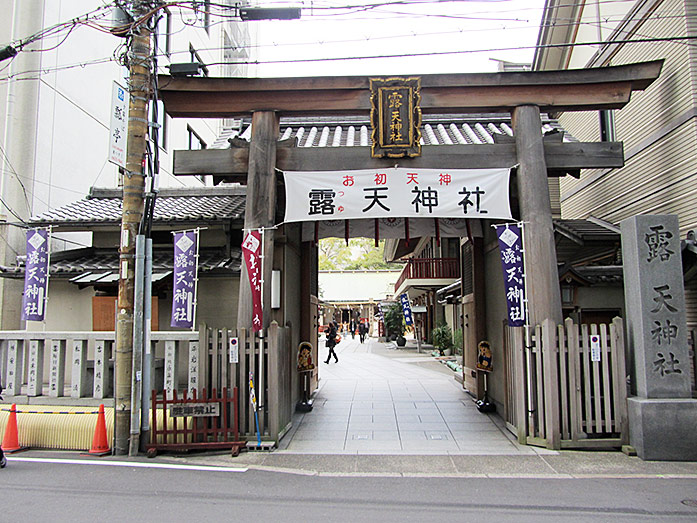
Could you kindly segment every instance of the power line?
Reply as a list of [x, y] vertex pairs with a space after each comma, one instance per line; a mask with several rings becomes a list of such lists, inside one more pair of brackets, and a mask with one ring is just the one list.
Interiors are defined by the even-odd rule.
[[279, 60], [256, 60], [233, 62], [214, 62], [205, 65], [250, 65], [273, 64], [286, 64], [316, 62], [349, 61], [394, 58], [409, 58], [464, 54], [472, 54], [486, 52], [511, 51], [515, 50], [577, 47], [597, 45], [612, 45], [653, 42], [675, 42], [696, 40], [697, 36], [682, 36], [678, 37], [668, 37], [646, 38], [622, 40], [551, 44], [495, 48], [468, 50], [438, 51], [432, 52], [388, 54], [364, 56], [353, 56]]

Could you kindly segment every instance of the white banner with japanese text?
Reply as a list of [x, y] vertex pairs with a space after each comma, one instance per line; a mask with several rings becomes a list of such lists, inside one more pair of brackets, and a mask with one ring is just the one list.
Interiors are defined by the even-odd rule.
[[509, 169], [412, 169], [399, 167], [379, 170], [284, 172], [286, 195], [286, 207], [285, 222], [295, 222], [339, 219], [344, 220], [403, 217], [408, 218], [462, 218], [511, 219], [509, 200]]

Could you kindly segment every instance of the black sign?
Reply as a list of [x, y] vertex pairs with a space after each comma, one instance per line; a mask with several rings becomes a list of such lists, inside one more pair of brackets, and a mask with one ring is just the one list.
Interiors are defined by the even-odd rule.
[[420, 98], [420, 77], [404, 78], [371, 79], [371, 112], [372, 142], [371, 153], [372, 157], [387, 157], [391, 158], [420, 156], [421, 152], [420, 140], [421, 136], [420, 129], [421, 119]]

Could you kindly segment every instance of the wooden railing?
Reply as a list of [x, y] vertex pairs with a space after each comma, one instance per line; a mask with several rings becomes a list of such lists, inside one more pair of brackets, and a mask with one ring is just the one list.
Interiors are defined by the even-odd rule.
[[399, 289], [402, 283], [407, 279], [455, 279], [459, 277], [459, 264], [457, 258], [410, 258], [407, 262], [395, 286], [395, 291]]

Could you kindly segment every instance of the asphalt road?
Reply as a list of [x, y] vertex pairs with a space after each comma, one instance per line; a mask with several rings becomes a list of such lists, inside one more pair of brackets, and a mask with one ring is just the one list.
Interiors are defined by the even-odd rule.
[[[135, 463], [109, 459], [82, 464], [56, 459], [20, 457], [10, 460], [7, 468], [0, 470], [2, 501], [0, 521], [66, 522], [99, 521], [330, 521], [377, 521], [381, 523], [415, 521], [697, 521], [697, 480], [686, 478], [615, 479], [475, 478], [353, 477], [304, 475], [239, 468], [218, 469], [206, 467], [185, 468], [161, 460]], [[150, 468], [151, 465], [172, 468]]]

